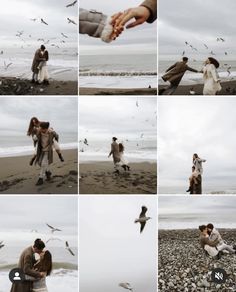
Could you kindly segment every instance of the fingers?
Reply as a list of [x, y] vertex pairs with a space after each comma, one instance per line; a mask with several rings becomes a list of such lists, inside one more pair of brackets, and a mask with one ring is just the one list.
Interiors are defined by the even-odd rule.
[[116, 21], [122, 14], [122, 12], [118, 12], [120, 13], [115, 13], [115, 14], [111, 16], [111, 20], [110, 24], [114, 26]]
[[126, 26], [127, 29], [132, 28], [145, 22], [145, 19], [143, 18], [138, 18], [137, 20], [131, 23]]
[[135, 16], [133, 10], [131, 9], [129, 9], [122, 14], [124, 15], [122, 15], [118, 18], [116, 22], [116, 26], [125, 26], [126, 23]]

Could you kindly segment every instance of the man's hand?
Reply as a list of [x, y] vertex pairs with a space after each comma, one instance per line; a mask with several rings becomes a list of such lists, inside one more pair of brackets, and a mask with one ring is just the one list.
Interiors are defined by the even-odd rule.
[[46, 272], [40, 272], [40, 274], [41, 278], [47, 277], [46, 276]]

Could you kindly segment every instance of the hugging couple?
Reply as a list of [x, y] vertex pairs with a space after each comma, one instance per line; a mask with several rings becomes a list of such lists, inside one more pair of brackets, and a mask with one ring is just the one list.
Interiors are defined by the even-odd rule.
[[213, 257], [217, 257], [217, 259], [220, 259], [223, 250], [226, 250], [230, 253], [236, 254], [236, 245], [232, 246], [227, 244], [222, 238], [219, 232], [214, 226], [212, 223], [208, 223], [210, 224], [199, 226], [200, 234], [200, 244], [207, 254]]

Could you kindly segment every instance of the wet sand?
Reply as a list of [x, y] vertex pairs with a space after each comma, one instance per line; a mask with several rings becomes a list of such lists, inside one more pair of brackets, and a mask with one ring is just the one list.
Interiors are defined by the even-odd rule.
[[[236, 269], [236, 254], [223, 254], [219, 260], [211, 258], [205, 255], [204, 251], [201, 247], [199, 241], [200, 232], [196, 229], [188, 229], [184, 230], [159, 230], [159, 253], [158, 260], [159, 272], [158, 276], [159, 292], [174, 291], [182, 291], [186, 292], [193, 291], [207, 292], [220, 291], [236, 291], [235, 281], [236, 277], [235, 269]], [[211, 281], [211, 272], [213, 269], [218, 267], [222, 268], [228, 273], [228, 279], [225, 284], [218, 285]], [[233, 245], [236, 243], [236, 229], [219, 229], [222, 237], [228, 244]]]
[[35, 183], [37, 182], [39, 174], [39, 166], [30, 166], [29, 162], [32, 156], [9, 157], [5, 158], [0, 158], [0, 195], [3, 194], [78, 194], [78, 178], [77, 149], [73, 150], [62, 150], [62, 152], [65, 162], [61, 162], [58, 157], [54, 151], [53, 157], [54, 161], [52, 165], [50, 165], [50, 169], [52, 173], [52, 177], [50, 181], [44, 181], [44, 184], [40, 186], [36, 186]]
[[48, 85], [31, 83], [31, 80], [15, 78], [5, 77], [0, 77], [0, 95], [78, 95], [78, 85], [77, 81], [65, 81], [49, 80], [50, 84]]
[[157, 95], [157, 89], [155, 88], [143, 88], [137, 89], [139, 88], [129, 89], [110, 88], [92, 88], [80, 87], [79, 90], [80, 95]]
[[142, 162], [138, 163], [129, 163], [131, 170], [126, 172], [120, 168], [120, 174], [114, 174], [114, 168], [112, 162], [94, 162], [90, 163], [81, 163], [79, 167], [80, 167], [80, 175], [79, 186], [80, 194], [157, 194], [157, 164], [155, 163]]

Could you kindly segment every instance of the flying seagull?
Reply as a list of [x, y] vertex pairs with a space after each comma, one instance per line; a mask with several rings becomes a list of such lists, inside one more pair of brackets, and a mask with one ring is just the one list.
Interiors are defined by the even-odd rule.
[[3, 241], [0, 241], [0, 249], [4, 247], [5, 245], [4, 246]]
[[88, 146], [89, 146], [87, 138], [84, 139], [84, 144]]
[[5, 61], [4, 62], [4, 66], [6, 71], [13, 63], [8, 63], [7, 65]]
[[67, 18], [68, 22], [69, 23], [73, 23], [71, 24], [77, 25], [75, 21], [74, 21], [69, 18]]
[[52, 237], [50, 238], [45, 242], [48, 243], [50, 241], [58, 240], [59, 241], [63, 241], [59, 238], [56, 238]]
[[208, 47], [205, 43], [204, 45], [207, 50], [208, 48]]
[[133, 291], [133, 289], [130, 284], [131, 283], [120, 283], [119, 286], [125, 289], [127, 289], [131, 291]]
[[46, 225], [50, 228], [52, 233], [54, 233], [56, 231], [63, 231], [57, 228], [54, 228], [54, 227], [46, 223]]
[[146, 206], [142, 206], [141, 210], [142, 208], [142, 210], [140, 214], [139, 219], [137, 219], [136, 218], [135, 223], [140, 223], [141, 227], [140, 225], [140, 233], [142, 232], [145, 226], [147, 220], [148, 222], [148, 220], [152, 218], [150, 217], [146, 217], [146, 213], [148, 209], [147, 208]]
[[67, 240], [65, 243], [66, 244], [66, 248], [70, 253], [72, 256], [75, 256], [74, 252], [73, 252], [69, 246], [69, 244]]
[[74, 6], [77, 2], [77, 0], [65, 6], [68, 7], [66, 8]]
[[41, 18], [41, 23], [47, 25], [49, 24], [42, 19], [44, 18]]
[[68, 36], [63, 33], [61, 33], [62, 36], [66, 38], [68, 38]]
[[30, 20], [35, 22], [37, 19], [38, 18], [31, 18]]

